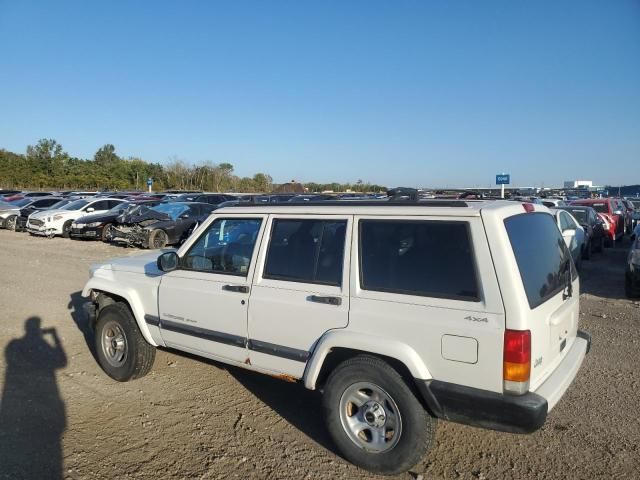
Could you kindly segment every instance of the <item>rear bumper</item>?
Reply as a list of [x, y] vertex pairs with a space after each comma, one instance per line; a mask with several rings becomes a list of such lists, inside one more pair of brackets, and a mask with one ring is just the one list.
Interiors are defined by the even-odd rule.
[[579, 331], [571, 349], [551, 376], [534, 392], [529, 392], [523, 395], [511, 395], [477, 389], [435, 380], [416, 380], [416, 384], [425, 402], [433, 414], [439, 418], [478, 427], [513, 433], [532, 433], [544, 425], [548, 413], [562, 396], [574, 379], [590, 346], [591, 340], [589, 334]]

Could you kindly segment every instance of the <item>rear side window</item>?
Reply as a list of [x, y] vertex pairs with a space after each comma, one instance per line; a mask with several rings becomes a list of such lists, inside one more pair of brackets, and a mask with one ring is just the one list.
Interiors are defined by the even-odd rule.
[[378, 291], [431, 297], [478, 301], [479, 295], [474, 256], [471, 242], [468, 222], [360, 220], [360, 241], [361, 287], [366, 290]]
[[544, 213], [526, 213], [507, 218], [504, 222], [520, 273], [530, 308], [537, 307], [562, 290], [566, 284], [567, 279], [565, 270], [566, 262], [570, 260], [570, 255], [553, 217]]
[[342, 278], [346, 225], [346, 220], [279, 219], [275, 219], [273, 224], [271, 238], [265, 266], [264, 278], [297, 282], [322, 284], [340, 286]]

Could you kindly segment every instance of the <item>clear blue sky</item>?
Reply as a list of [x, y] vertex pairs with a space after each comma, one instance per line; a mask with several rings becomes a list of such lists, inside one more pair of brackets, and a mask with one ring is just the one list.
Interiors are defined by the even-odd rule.
[[88, 158], [104, 143], [113, 143], [121, 156], [136, 156], [162, 164], [173, 154], [188, 162], [231, 162], [240, 176], [265, 171], [277, 181], [355, 181], [359, 179], [394, 186], [489, 186], [498, 172], [511, 172], [514, 183], [556, 185], [567, 179], [591, 179], [600, 184], [640, 183], [640, 2], [636, 0], [518, 1], [275, 1], [90, 1], [37, 2], [0, 0], [0, 147], [20, 152], [43, 136], [57, 139], [71, 155]]

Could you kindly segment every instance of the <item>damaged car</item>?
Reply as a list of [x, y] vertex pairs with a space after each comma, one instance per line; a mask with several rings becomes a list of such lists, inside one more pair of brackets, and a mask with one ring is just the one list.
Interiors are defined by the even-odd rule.
[[72, 223], [70, 233], [70, 237], [76, 239], [81, 239], [106, 240], [110, 229], [118, 217], [128, 214], [133, 215], [140, 211], [140, 207], [153, 207], [159, 204], [160, 200], [150, 201], [144, 201], [132, 200], [117, 205], [106, 213], [90, 215], [80, 218]]
[[197, 226], [215, 209], [215, 205], [192, 202], [177, 202], [173, 203], [162, 203], [156, 206], [149, 208], [142, 206], [137, 210], [119, 216], [104, 236], [110, 242], [123, 244], [127, 246], [138, 246], [144, 248], [160, 249], [168, 245], [180, 244], [185, 241]]

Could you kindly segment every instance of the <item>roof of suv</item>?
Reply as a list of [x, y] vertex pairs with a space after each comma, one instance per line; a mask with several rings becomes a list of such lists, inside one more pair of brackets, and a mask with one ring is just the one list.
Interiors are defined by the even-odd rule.
[[[253, 204], [241, 203], [216, 210], [216, 213], [226, 212], [245, 213], [311, 214], [345, 214], [390, 215], [423, 215], [446, 216], [480, 216], [480, 209], [489, 209], [493, 210], [505, 208], [511, 208], [519, 204], [513, 201], [497, 200], [431, 200], [414, 202], [396, 201], [362, 201], [347, 200], [343, 201], [330, 201], [295, 203], [269, 203]], [[545, 207], [539, 210], [548, 211]]]

